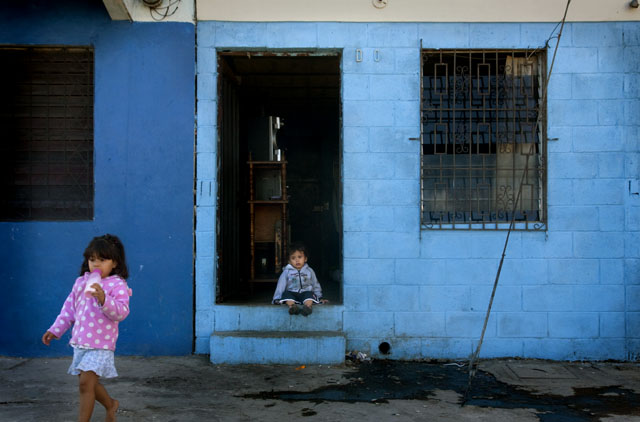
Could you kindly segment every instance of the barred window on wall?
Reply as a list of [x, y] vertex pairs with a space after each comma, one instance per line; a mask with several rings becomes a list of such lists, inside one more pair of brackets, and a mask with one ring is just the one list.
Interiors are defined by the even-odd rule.
[[2, 46], [0, 50], [0, 61], [3, 65], [0, 71], [0, 122], [2, 129], [0, 144], [0, 221], [57, 220], [91, 220], [94, 214], [93, 127], [94, 83], [94, 52], [92, 47], [21, 46]]
[[517, 50], [423, 50], [422, 67], [422, 108], [421, 205], [422, 227], [426, 229], [507, 229], [513, 216], [515, 230], [544, 230], [546, 226], [546, 111], [543, 94], [546, 63], [544, 52]]

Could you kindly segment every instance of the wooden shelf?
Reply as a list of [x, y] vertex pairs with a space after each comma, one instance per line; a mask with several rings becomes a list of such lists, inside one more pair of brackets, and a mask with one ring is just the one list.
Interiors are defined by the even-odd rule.
[[287, 161], [284, 160], [280, 161], [258, 161], [250, 160], [246, 163], [250, 163], [256, 166], [261, 166], [278, 167], [282, 164], [287, 164]]
[[277, 204], [288, 204], [288, 200], [249, 200], [248, 203], [251, 204], [267, 205], [272, 204], [276, 205]]
[[252, 279], [248, 281], [251, 283], [264, 283], [268, 282], [271, 283], [275, 283], [279, 280], [276, 278], [255, 278], [257, 279]]
[[[250, 154], [248, 163], [249, 175], [249, 199], [247, 203], [249, 208], [250, 228], [250, 266], [249, 283], [277, 282], [277, 278], [272, 278], [279, 273], [286, 260], [286, 253], [288, 234], [288, 206], [286, 180], [286, 162], [283, 155], [282, 161], [253, 161]], [[265, 199], [276, 196], [281, 199]]]

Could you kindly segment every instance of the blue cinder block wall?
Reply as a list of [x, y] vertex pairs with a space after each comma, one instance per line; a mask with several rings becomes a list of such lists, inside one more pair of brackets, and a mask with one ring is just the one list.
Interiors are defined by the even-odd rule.
[[78, 274], [84, 248], [92, 237], [109, 232], [120, 236], [126, 248], [130, 273], [129, 284], [133, 291], [130, 316], [122, 324], [116, 354], [178, 355], [191, 353], [193, 337], [193, 185], [195, 30], [193, 24], [173, 23], [136, 23], [111, 21], [101, 0], [9, 2], [0, 6], [0, 44], [39, 45], [89, 45], [95, 48], [94, 168], [95, 186], [95, 219], [82, 222], [0, 222], [0, 244], [2, 292], [0, 296], [0, 319], [5, 335], [0, 337], [0, 355], [25, 356], [46, 356], [69, 355], [68, 335], [48, 348], [40, 342], [40, 337], [53, 321]]
[[[342, 163], [344, 243], [343, 328], [348, 348], [379, 355], [378, 344], [388, 341], [392, 358], [465, 358], [477, 345], [506, 234], [500, 231], [433, 231], [420, 229], [420, 143], [408, 139], [420, 135], [420, 40], [424, 48], [542, 48], [556, 25], [533, 23], [263, 23], [198, 22], [198, 78], [208, 82], [198, 92], [198, 170], [198, 183], [215, 186], [216, 99], [216, 49], [342, 49]], [[637, 191], [640, 168], [638, 121], [640, 114], [640, 25], [636, 22], [568, 23], [563, 33], [549, 87], [548, 110], [548, 230], [512, 234], [481, 357], [511, 356], [558, 359], [638, 359], [640, 351], [640, 201]], [[196, 306], [196, 352], [208, 353], [210, 332], [234, 328], [225, 323], [223, 305], [214, 305], [215, 221], [199, 217], [196, 232], [196, 287], [198, 300]], [[215, 212], [215, 198], [204, 189], [196, 195], [197, 214], [205, 217]], [[553, 39], [547, 52], [550, 66], [555, 43]], [[356, 49], [362, 50], [362, 61], [356, 60]], [[248, 307], [243, 314], [263, 311]]]

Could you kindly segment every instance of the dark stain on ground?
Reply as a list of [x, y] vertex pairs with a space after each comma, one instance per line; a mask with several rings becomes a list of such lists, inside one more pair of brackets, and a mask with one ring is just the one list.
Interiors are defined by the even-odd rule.
[[[411, 362], [376, 360], [369, 363], [360, 364], [357, 371], [346, 375], [350, 382], [339, 385], [334, 384], [307, 392], [275, 391], [244, 395], [245, 398], [271, 400], [323, 402], [327, 401], [385, 403], [393, 399], [410, 400], [427, 400], [435, 395], [437, 390], [450, 390], [460, 394], [460, 405], [467, 389], [469, 376], [467, 367], [421, 362]], [[610, 386], [594, 388], [575, 388], [573, 397], [545, 394], [534, 394], [524, 389], [501, 382], [489, 373], [478, 370], [474, 378], [465, 405], [492, 408], [515, 409], [522, 408], [535, 409], [540, 422], [595, 422], [606, 416], [613, 415], [640, 415], [640, 395], [618, 386]]]
[[303, 410], [302, 408], [302, 416], [312, 416], [317, 414], [317, 412], [313, 410], [308, 408], [304, 408]]

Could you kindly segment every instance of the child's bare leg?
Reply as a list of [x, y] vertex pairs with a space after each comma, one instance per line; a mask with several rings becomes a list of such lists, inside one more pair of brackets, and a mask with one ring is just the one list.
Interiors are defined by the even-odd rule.
[[93, 371], [83, 371], [79, 376], [79, 416], [78, 418], [79, 422], [89, 422], [92, 414], [96, 398], [95, 390], [98, 377]]
[[311, 299], [307, 299], [303, 301], [303, 303], [304, 305], [302, 310], [299, 312], [305, 317], [311, 314], [312, 312], [312, 308], [313, 302]]
[[297, 305], [295, 301], [291, 300], [286, 300], [285, 302], [288, 306], [289, 310], [288, 311], [290, 315], [297, 315], [300, 313], [300, 309]]
[[106, 412], [106, 422], [116, 422], [116, 412], [119, 406], [119, 402], [111, 397], [109, 395], [107, 391], [103, 385], [98, 381], [96, 384], [95, 390], [95, 394], [96, 400], [102, 404], [105, 408]]

